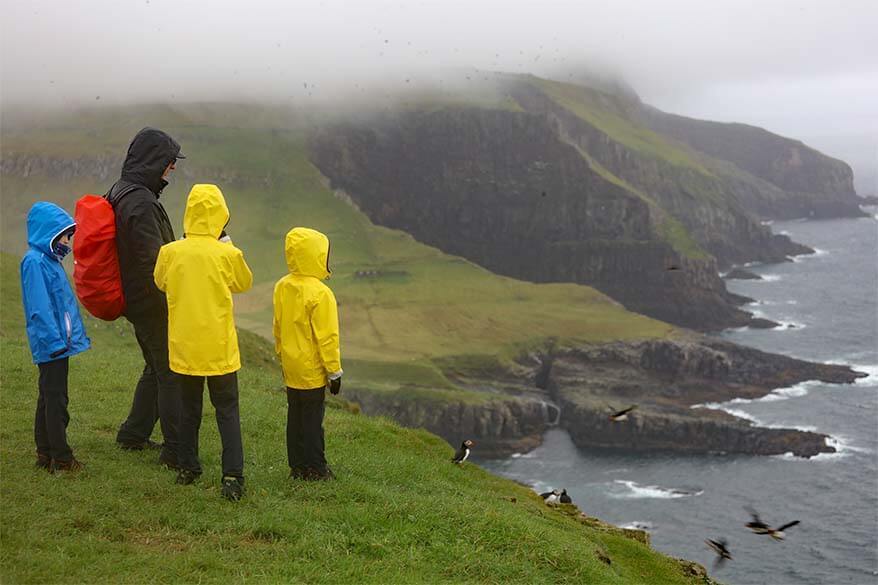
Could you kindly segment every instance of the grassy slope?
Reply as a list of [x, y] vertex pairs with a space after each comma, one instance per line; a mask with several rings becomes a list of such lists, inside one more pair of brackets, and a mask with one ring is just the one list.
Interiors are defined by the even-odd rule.
[[[286, 271], [282, 249], [283, 235], [294, 225], [305, 225], [325, 231], [332, 239], [332, 287], [340, 302], [345, 370], [363, 386], [381, 390], [412, 384], [447, 392], [454, 390], [433, 361], [457, 355], [509, 355], [551, 337], [575, 341], [597, 341], [664, 336], [673, 333], [671, 326], [628, 312], [590, 287], [568, 284], [533, 284], [497, 276], [458, 257], [449, 256], [413, 240], [408, 234], [373, 225], [364, 214], [331, 193], [319, 172], [307, 160], [302, 123], [287, 113], [241, 109], [204, 105], [172, 109], [156, 108], [138, 116], [136, 111], [110, 111], [103, 115], [87, 114], [88, 131], [79, 121], [75, 127], [56, 121], [49, 129], [8, 134], [3, 141], [5, 151], [69, 158], [119, 151], [144, 120], [166, 129], [180, 140], [188, 157], [163, 196], [176, 229], [181, 225], [183, 200], [192, 182], [217, 182], [224, 191], [232, 213], [229, 232], [244, 252], [257, 280], [253, 291], [235, 301], [241, 326], [270, 337], [272, 284]], [[25, 179], [3, 177], [3, 249], [18, 250], [24, 240], [22, 218], [36, 197], [57, 201], [69, 209], [79, 193], [106, 189], [108, 185], [79, 180], [63, 182], [34, 175]], [[357, 270], [376, 270], [397, 274], [367, 279], [354, 278]], [[189, 178], [180, 174], [185, 167]]]
[[[402, 429], [388, 420], [368, 418], [338, 407], [326, 411], [327, 453], [339, 479], [322, 485], [287, 481], [284, 444], [284, 399], [268, 342], [242, 331], [241, 408], [249, 495], [236, 505], [219, 498], [219, 443], [209, 404], [205, 409], [200, 448], [206, 475], [195, 486], [173, 486], [173, 474], [155, 464], [155, 453], [126, 453], [113, 446], [114, 433], [130, 402], [131, 389], [143, 363], [127, 322], [86, 321], [94, 349], [71, 359], [69, 436], [78, 456], [87, 462], [87, 471], [75, 477], [53, 476], [33, 469], [32, 421], [37, 382], [23, 330], [16, 257], [1, 255], [0, 357], [2, 361], [0, 457], [0, 580], [11, 583], [68, 582], [226, 582], [247, 579], [270, 582], [497, 582], [690, 583], [675, 562], [620, 534], [587, 528], [572, 518], [547, 510], [529, 490], [468, 464], [458, 468], [447, 462], [452, 450], [442, 440], [425, 432]], [[611, 564], [600, 561], [597, 555], [609, 556]]]

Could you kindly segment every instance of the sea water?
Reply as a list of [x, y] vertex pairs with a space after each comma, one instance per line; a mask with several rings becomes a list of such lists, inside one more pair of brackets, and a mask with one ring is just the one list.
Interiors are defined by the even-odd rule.
[[[655, 550], [703, 563], [719, 580], [731, 584], [878, 584], [878, 217], [858, 219], [776, 222], [772, 227], [817, 250], [816, 254], [797, 257], [794, 262], [748, 267], [764, 280], [728, 281], [729, 290], [756, 299], [747, 309], [781, 324], [777, 329], [740, 329], [723, 332], [722, 338], [768, 351], [811, 360], [849, 365], [871, 375], [850, 386], [808, 382], [777, 390], [762, 399], [714, 405], [763, 425], [789, 427], [829, 434], [837, 452], [806, 459], [791, 456], [683, 456], [671, 454], [627, 454], [576, 449], [563, 429], [550, 430], [537, 450], [502, 460], [475, 460], [493, 472], [528, 483], [537, 491], [565, 487], [583, 512], [618, 525], [649, 530]], [[746, 507], [755, 508], [766, 523], [775, 527], [795, 519], [802, 523], [789, 529], [783, 542], [751, 533], [744, 525], [750, 520]], [[713, 571], [714, 554], [703, 544], [705, 539], [726, 539], [734, 559]]]

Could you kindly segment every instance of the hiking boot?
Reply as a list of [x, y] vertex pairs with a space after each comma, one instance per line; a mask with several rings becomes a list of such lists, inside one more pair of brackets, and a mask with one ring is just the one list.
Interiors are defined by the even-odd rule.
[[189, 470], [181, 469], [178, 472], [175, 482], [179, 485], [190, 485], [200, 477], [200, 473], [197, 473]]
[[244, 496], [244, 477], [240, 478], [232, 476], [224, 476], [222, 479], [222, 496], [230, 501], [238, 501]]
[[54, 473], [57, 472], [78, 472], [84, 469], [84, 464], [74, 458], [68, 461], [53, 460], [50, 465], [50, 472]]
[[159, 456], [158, 461], [159, 464], [164, 466], [171, 470], [180, 470], [180, 469], [176, 455], [174, 455], [163, 449]]
[[35, 464], [35, 468], [44, 470], [51, 471], [51, 465], [52, 461], [50, 456], [46, 454], [37, 452], [37, 458]]
[[310, 481], [324, 481], [334, 479], [335, 475], [328, 466], [321, 469], [309, 468], [305, 471], [303, 479]]
[[144, 441], [126, 442], [117, 442], [119, 447], [124, 450], [138, 451], [147, 450], [157, 450], [162, 448], [162, 444], [148, 439]]
[[302, 480], [306, 478], [306, 469], [296, 467], [290, 469], [289, 478], [293, 480]]

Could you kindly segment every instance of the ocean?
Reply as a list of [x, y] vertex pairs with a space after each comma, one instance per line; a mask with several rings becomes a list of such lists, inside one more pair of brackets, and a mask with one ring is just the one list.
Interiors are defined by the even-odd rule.
[[[623, 527], [637, 527], [649, 530], [655, 550], [703, 563], [718, 580], [731, 585], [756, 584], [878, 584], [878, 215], [873, 208], [873, 217], [860, 219], [775, 222], [771, 228], [815, 249], [818, 253], [781, 264], [748, 266], [764, 280], [727, 282], [729, 290], [756, 299], [747, 309], [782, 325], [770, 330], [737, 329], [724, 332], [719, 337], [744, 345], [808, 360], [848, 364], [871, 375], [850, 386], [808, 382], [777, 391], [757, 401], [738, 400], [717, 406], [762, 425], [792, 427], [828, 433], [839, 452], [805, 459], [788, 456], [679, 456], [671, 454], [640, 455], [578, 450], [563, 429], [551, 429], [538, 449], [501, 460], [475, 460], [493, 473], [525, 482], [538, 491], [564, 487], [584, 512]], [[787, 530], [782, 543], [750, 532], [744, 525], [750, 520], [746, 507], [753, 507], [769, 525], [776, 526], [798, 519], [802, 523]], [[714, 555], [703, 542], [707, 539], [726, 538], [733, 560], [713, 571]]]

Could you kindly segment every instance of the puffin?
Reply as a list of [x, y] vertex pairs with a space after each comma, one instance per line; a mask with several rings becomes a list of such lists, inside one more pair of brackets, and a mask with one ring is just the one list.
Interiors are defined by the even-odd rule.
[[609, 420], [613, 422], [623, 422], [628, 420], [628, 416], [633, 410], [637, 408], [637, 405], [633, 405], [629, 407], [621, 410], [617, 410], [610, 406], [611, 413], [609, 416]]
[[553, 490], [548, 492], [541, 493], [540, 496], [548, 506], [549, 505], [553, 506], [559, 503], [559, 501], [561, 494], [558, 489]]
[[708, 538], [705, 542], [717, 555], [713, 568], [715, 570], [721, 567], [726, 560], [732, 560], [732, 557], [727, 547], [727, 541], [724, 539], [713, 540]]
[[749, 529], [756, 534], [771, 536], [774, 540], [783, 540], [785, 536], [784, 530], [800, 523], [800, 521], [796, 520], [785, 524], [777, 528], [773, 528], [771, 527], [761, 520], [758, 514], [755, 510], [748, 508], [748, 512], [751, 514], [752, 520], [745, 525]]
[[572, 500], [568, 494], [566, 489], [563, 489], [560, 494], [559, 497], [559, 502], [563, 504], [572, 504]]
[[461, 464], [468, 458], [470, 454], [471, 448], [474, 444], [472, 440], [466, 440], [462, 442], [460, 449], [459, 447], [451, 461], [456, 464]]

